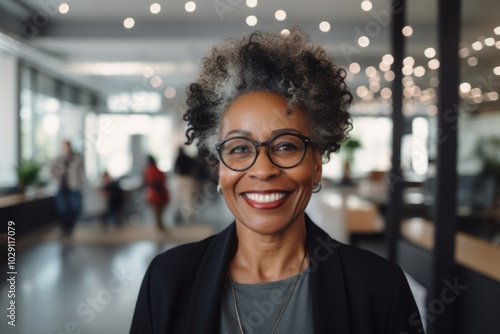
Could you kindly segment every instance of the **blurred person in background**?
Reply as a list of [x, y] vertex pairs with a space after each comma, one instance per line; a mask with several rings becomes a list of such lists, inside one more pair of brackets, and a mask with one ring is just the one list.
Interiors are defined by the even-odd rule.
[[85, 178], [84, 161], [81, 155], [73, 151], [70, 141], [67, 140], [62, 142], [62, 155], [58, 156], [51, 164], [51, 174], [57, 183], [58, 187], [55, 199], [59, 220], [61, 225], [63, 238], [67, 238], [71, 236], [77, 220], [82, 210], [82, 189], [84, 184]]
[[122, 226], [122, 211], [124, 203], [124, 193], [117, 180], [113, 180], [107, 171], [103, 173], [101, 179], [102, 185], [101, 190], [106, 200], [106, 207], [104, 212], [101, 216], [101, 221], [104, 227], [108, 227], [110, 222], [114, 224], [117, 228]]
[[[292, 28], [288, 34], [256, 32], [241, 38], [228, 39], [212, 49], [212, 54], [203, 60], [200, 78], [188, 88], [186, 114], [188, 143], [197, 142], [199, 155], [218, 163], [219, 179], [218, 190], [235, 219], [230, 226], [218, 234], [201, 241], [172, 248], [154, 258], [145, 275], [137, 302], [130, 333], [248, 334], [253, 333], [317, 333], [361, 334], [402, 333], [415, 334], [423, 332], [419, 313], [404, 274], [399, 266], [371, 252], [336, 242], [304, 213], [312, 194], [321, 191], [322, 163], [328, 160], [331, 153], [337, 152], [353, 126], [349, 112], [352, 96], [345, 84], [346, 72], [334, 64], [322, 47], [313, 44], [299, 28]], [[343, 224], [342, 220], [324, 223]]]
[[169, 192], [166, 186], [166, 178], [164, 173], [158, 169], [154, 158], [150, 154], [147, 158], [147, 165], [144, 172], [145, 192], [146, 201], [147, 201], [153, 212], [154, 220], [157, 227], [160, 231], [165, 232], [165, 227], [163, 223], [163, 213], [165, 208], [169, 203], [170, 198], [169, 196]]
[[174, 222], [179, 223], [183, 217], [185, 222], [188, 222], [193, 212], [193, 196], [195, 184], [194, 173], [196, 172], [197, 166], [195, 160], [186, 154], [182, 146], [178, 147], [178, 154], [175, 162], [174, 171], [175, 175], [173, 196], [174, 200], [173, 206], [174, 214]]

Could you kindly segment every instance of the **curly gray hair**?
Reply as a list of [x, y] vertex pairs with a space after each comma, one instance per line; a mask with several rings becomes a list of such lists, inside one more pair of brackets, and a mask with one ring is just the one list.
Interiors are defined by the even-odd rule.
[[232, 38], [213, 48], [211, 55], [204, 59], [200, 75], [196, 82], [191, 84], [187, 91], [187, 110], [182, 118], [189, 123], [186, 132], [187, 144], [193, 143], [196, 138], [199, 156], [217, 162], [215, 144], [219, 138], [220, 126], [223, 114], [230, 103], [240, 96], [252, 91], [267, 91], [277, 93], [286, 99], [289, 113], [298, 107], [304, 111], [314, 134], [312, 139], [317, 143], [317, 147], [326, 162], [330, 154], [338, 150], [352, 128], [352, 121], [348, 110], [352, 101], [352, 96], [345, 84], [346, 73], [343, 69], [336, 67], [327, 55], [324, 49], [311, 43], [308, 37], [298, 28], [293, 28], [287, 36], [278, 33], [256, 32], [240, 38]]

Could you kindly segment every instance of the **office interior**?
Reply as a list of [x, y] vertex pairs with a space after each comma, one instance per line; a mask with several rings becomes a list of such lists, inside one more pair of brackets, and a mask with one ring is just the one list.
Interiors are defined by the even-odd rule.
[[[216, 189], [217, 181], [210, 168], [202, 164], [194, 178], [189, 196], [181, 196], [180, 176], [174, 172], [178, 148], [185, 143], [185, 92], [212, 46], [228, 37], [255, 30], [279, 30], [286, 39], [287, 28], [299, 26], [346, 71], [348, 85], [353, 95], [351, 137], [323, 168], [323, 189], [312, 197], [307, 213], [336, 240], [371, 250], [399, 264], [407, 276], [420, 309], [427, 333], [497, 333], [500, 326], [500, 167], [500, 4], [497, 0], [423, 1], [357, 0], [261, 1], [123, 1], [1, 0], [0, 7], [0, 228], [2, 248], [2, 274], [8, 279], [8, 245], [15, 248], [16, 327], [9, 325], [4, 314], [0, 326], [1, 333], [127, 333], [141, 281], [151, 259], [157, 254], [182, 243], [203, 239], [225, 228], [234, 220]], [[85, 177], [82, 212], [71, 238], [62, 238], [54, 203], [57, 187], [50, 173], [50, 163], [60, 154], [62, 141], [69, 140], [74, 150], [84, 157]], [[167, 233], [158, 233], [144, 198], [143, 175], [147, 153], [155, 157], [159, 169], [165, 174], [172, 199], [163, 216]], [[126, 194], [121, 226], [103, 225], [102, 175], [106, 170]], [[10, 283], [4, 278], [0, 284], [0, 307], [6, 313]], [[195, 159], [197, 149], [188, 145], [186, 154]], [[34, 169], [36, 176], [25, 178]], [[121, 286], [109, 288], [117, 280]]]

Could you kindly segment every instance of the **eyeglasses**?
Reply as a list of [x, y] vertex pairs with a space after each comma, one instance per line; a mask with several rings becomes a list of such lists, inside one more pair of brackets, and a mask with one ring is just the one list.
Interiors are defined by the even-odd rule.
[[262, 146], [266, 147], [266, 153], [270, 161], [278, 167], [287, 169], [292, 168], [300, 164], [305, 157], [308, 145], [315, 145], [313, 141], [309, 138], [299, 134], [288, 133], [284, 133], [275, 136], [264, 142], [257, 142], [242, 136], [228, 138], [216, 144], [216, 149], [222, 162], [230, 169], [236, 171], [244, 171], [252, 167], [257, 159], [259, 152], [259, 147]]

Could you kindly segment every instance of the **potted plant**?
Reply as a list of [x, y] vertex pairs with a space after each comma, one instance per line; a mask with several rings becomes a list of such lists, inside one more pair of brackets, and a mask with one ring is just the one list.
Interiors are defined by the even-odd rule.
[[343, 144], [340, 151], [342, 156], [343, 164], [343, 172], [341, 184], [344, 185], [353, 185], [350, 174], [352, 165], [354, 161], [354, 155], [356, 150], [362, 147], [361, 143], [357, 138], [351, 137]]
[[20, 165], [16, 169], [18, 180], [18, 184], [20, 192], [24, 193], [27, 186], [35, 184], [38, 181], [41, 168], [41, 164], [37, 162], [32, 160], [33, 161], [22, 161]]

